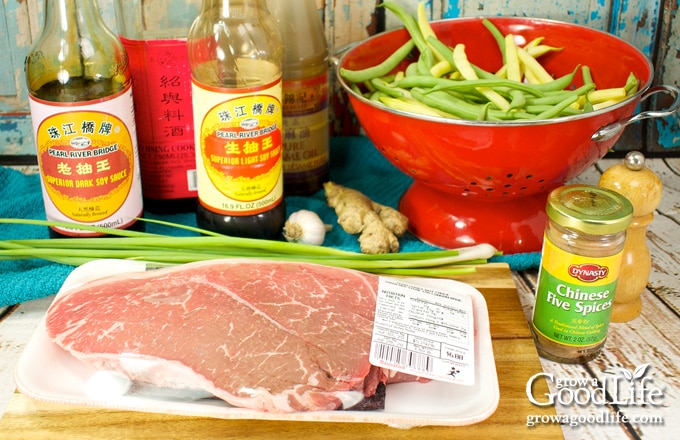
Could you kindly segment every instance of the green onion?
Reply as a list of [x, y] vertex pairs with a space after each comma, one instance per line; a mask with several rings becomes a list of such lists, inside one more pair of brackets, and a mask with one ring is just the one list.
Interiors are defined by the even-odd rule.
[[41, 259], [67, 265], [78, 266], [93, 260], [112, 258], [144, 261], [153, 266], [163, 266], [226, 258], [246, 258], [313, 263], [377, 273], [397, 275], [443, 277], [472, 272], [475, 265], [484, 264], [499, 251], [489, 245], [484, 244], [457, 249], [372, 255], [326, 247], [289, 242], [235, 237], [228, 236], [197, 228], [150, 219], [141, 220], [181, 229], [202, 235], [196, 236], [171, 236], [135, 231], [114, 229], [60, 222], [26, 219], [0, 219], [0, 223], [23, 224], [41, 226], [59, 226], [97, 232], [110, 236], [104, 237], [35, 239], [9, 240], [0, 241], [0, 260]]

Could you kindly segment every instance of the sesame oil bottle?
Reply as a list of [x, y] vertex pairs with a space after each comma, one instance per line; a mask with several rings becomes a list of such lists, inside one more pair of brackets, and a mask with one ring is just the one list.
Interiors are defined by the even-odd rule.
[[315, 0], [269, 0], [269, 6], [277, 21], [282, 33], [285, 50], [283, 73], [283, 95], [284, 189], [286, 195], [310, 195], [321, 189], [324, 182], [328, 181], [329, 169], [329, 115], [328, 110], [329, 50], [323, 24]]

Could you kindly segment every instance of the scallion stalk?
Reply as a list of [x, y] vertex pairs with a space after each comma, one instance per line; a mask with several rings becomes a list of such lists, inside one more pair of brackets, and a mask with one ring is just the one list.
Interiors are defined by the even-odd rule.
[[0, 260], [39, 258], [63, 264], [77, 266], [93, 260], [108, 258], [138, 260], [161, 266], [227, 258], [249, 258], [322, 264], [377, 273], [418, 276], [449, 276], [474, 271], [474, 266], [486, 263], [488, 259], [497, 254], [496, 249], [486, 244], [457, 249], [372, 255], [326, 247], [289, 242], [235, 237], [228, 236], [200, 229], [156, 220], [140, 219], [201, 234], [200, 236], [169, 236], [144, 232], [113, 229], [42, 220], [18, 219], [0, 219], [0, 223], [24, 224], [42, 226], [58, 226], [93, 231], [109, 235], [108, 237], [67, 238], [11, 240], [0, 241]]

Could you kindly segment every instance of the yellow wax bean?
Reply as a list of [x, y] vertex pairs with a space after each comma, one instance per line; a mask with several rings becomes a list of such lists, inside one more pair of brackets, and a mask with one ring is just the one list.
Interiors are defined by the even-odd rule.
[[465, 51], [465, 44], [459, 43], [454, 47], [453, 56], [453, 61], [455, 66], [464, 78], [470, 80], [474, 79], [478, 79], [478, 77], [468, 60]]
[[[442, 77], [448, 74], [453, 72], [453, 67], [448, 61], [444, 60], [440, 61], [430, 68], [430, 72], [433, 76], [438, 77]], [[438, 53], [434, 51], [435, 55]]]
[[529, 69], [525, 69], [524, 74], [524, 76], [529, 84], [540, 84], [541, 80]]
[[617, 103], [621, 101], [620, 99], [612, 99], [614, 100], [609, 100], [600, 102], [595, 104], [592, 106], [594, 110], [599, 110], [608, 107]]
[[522, 80], [520, 69], [520, 61], [518, 57], [518, 49], [514, 42], [514, 36], [511, 34], [507, 34], [505, 37], [505, 55], [507, 70], [507, 79], [516, 81], [521, 82]]
[[618, 101], [622, 100], [627, 96], [626, 91], [624, 87], [620, 87], [616, 88], [611, 88], [607, 89], [595, 90], [589, 93], [587, 98], [594, 104], [595, 104], [611, 100]]
[[544, 39], [546, 37], [538, 37], [528, 43], [523, 47], [525, 50], [529, 50], [530, 48], [534, 48], [540, 45], [540, 44]]
[[[465, 51], [465, 44], [459, 43], [454, 47], [453, 56], [454, 65], [464, 78], [470, 80], [475, 79], [479, 79], [477, 75], [468, 60]], [[489, 87], [480, 87], [476, 89], [481, 93], [491, 102], [496, 105], [498, 109], [505, 111], [510, 110], [510, 103], [499, 94]]]
[[[431, 27], [426, 13], [425, 6], [425, 2], [420, 1], [417, 6], [417, 25], [426, 42], [429, 36], [430, 37], [436, 38], [436, 35]], [[448, 61], [436, 50], [433, 48], [433, 53], [438, 62], [444, 61], [448, 63]], [[428, 43], [429, 46], [432, 47], [432, 45]]]
[[556, 47], [544, 45], [540, 45], [533, 47], [526, 47], [524, 48], [528, 54], [535, 58], [538, 58], [543, 55], [549, 52], [554, 51], [559, 51], [563, 49], [563, 48]]
[[531, 71], [533, 73], [540, 83], [544, 83], [549, 82], [553, 80], [553, 78], [537, 60], [526, 52], [523, 48], [517, 48], [517, 55], [519, 59], [524, 65], [527, 71]]
[[455, 117], [455, 116], [445, 113], [423, 104], [418, 101], [412, 100], [401, 99], [383, 96], [379, 100], [387, 106], [396, 110], [430, 116], [441, 117], [443, 116], [448, 117]]

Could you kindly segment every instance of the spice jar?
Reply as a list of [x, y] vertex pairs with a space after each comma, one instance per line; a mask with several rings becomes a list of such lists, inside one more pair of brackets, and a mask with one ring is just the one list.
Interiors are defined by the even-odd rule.
[[632, 219], [633, 207], [629, 200], [617, 192], [595, 186], [583, 185], [569, 185], [553, 190], [548, 198], [546, 209], [548, 220], [546, 228], [531, 328], [539, 355], [544, 358], [563, 363], [585, 363], [596, 357], [605, 344], [621, 262], [627, 228]]

